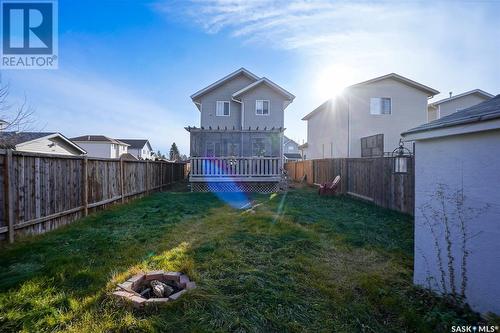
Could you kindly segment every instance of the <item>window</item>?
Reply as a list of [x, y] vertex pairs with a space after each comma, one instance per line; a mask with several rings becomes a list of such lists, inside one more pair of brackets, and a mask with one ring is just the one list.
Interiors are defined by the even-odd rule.
[[295, 148], [291, 145], [288, 146], [288, 151], [293, 151], [294, 149]]
[[256, 114], [259, 115], [269, 115], [269, 112], [270, 104], [269, 100], [256, 100]]
[[217, 101], [216, 104], [216, 116], [230, 116], [230, 102], [228, 101]]
[[371, 98], [370, 101], [370, 114], [374, 115], [391, 114], [392, 110], [392, 102], [391, 98], [383, 97], [379, 98]]

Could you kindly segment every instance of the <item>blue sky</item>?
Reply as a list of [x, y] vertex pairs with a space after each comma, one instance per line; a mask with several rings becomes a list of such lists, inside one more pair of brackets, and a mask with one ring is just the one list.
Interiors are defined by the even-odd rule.
[[240, 67], [245, 67], [259, 76], [265, 76], [297, 95], [296, 100], [288, 107], [285, 117], [286, 134], [300, 142], [307, 137], [305, 123], [300, 119], [343, 86], [392, 72], [396, 72], [441, 91], [440, 98], [452, 91], [456, 94], [478, 87], [494, 94], [500, 93], [500, 2], [400, 2], [268, 1], [261, 0], [249, 1], [220, 0], [200, 1], [87, 1], [59, 0], [59, 70], [2, 70], [2, 81], [10, 83], [13, 99], [18, 100], [25, 94], [36, 111], [35, 129], [59, 131], [65, 135], [102, 134], [119, 138], [150, 138], [155, 149], [166, 152], [173, 141], [177, 142], [182, 152], [188, 154], [189, 137], [183, 126], [199, 124], [199, 113], [188, 97], [192, 93]]

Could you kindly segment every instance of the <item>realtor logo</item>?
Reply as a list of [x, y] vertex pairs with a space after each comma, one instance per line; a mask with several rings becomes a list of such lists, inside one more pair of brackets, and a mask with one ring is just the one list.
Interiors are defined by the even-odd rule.
[[1, 0], [1, 6], [2, 52], [1, 69], [30, 69], [34, 68], [41, 69], [56, 69], [58, 65], [58, 61], [57, 52], [58, 48], [57, 31], [57, 2], [52, 0], [29, 1], [13, 0]]

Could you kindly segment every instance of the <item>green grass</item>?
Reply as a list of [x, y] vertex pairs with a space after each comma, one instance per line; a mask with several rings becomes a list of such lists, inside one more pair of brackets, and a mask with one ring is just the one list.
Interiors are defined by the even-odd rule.
[[[412, 286], [412, 217], [383, 209], [345, 197], [318, 197], [312, 189], [304, 188], [280, 195], [256, 195], [252, 199], [262, 204], [253, 210], [244, 212], [226, 205], [212, 194], [190, 193], [160, 193], [92, 215], [71, 225], [47, 234], [31, 238], [1, 249], [0, 266], [0, 326], [2, 332], [19, 331], [33, 331], [108, 332], [112, 331], [215, 332], [223, 331], [246, 332], [449, 332], [449, 326], [474, 322], [480, 318], [472, 312], [451, 307], [443, 300]], [[121, 306], [109, 295], [116, 285], [136, 272], [151, 269], [179, 270], [187, 273], [199, 286], [178, 300], [158, 309], [143, 311]]]

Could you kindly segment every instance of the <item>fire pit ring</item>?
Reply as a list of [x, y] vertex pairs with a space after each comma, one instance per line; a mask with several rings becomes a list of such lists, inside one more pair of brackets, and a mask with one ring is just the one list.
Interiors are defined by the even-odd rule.
[[126, 281], [118, 285], [113, 294], [117, 298], [131, 302], [134, 307], [139, 308], [155, 304], [157, 305], [178, 299], [183, 294], [187, 291], [196, 287], [195, 283], [191, 281], [188, 276], [179, 272], [167, 272], [160, 270], [144, 273], [140, 273], [133, 276]]

